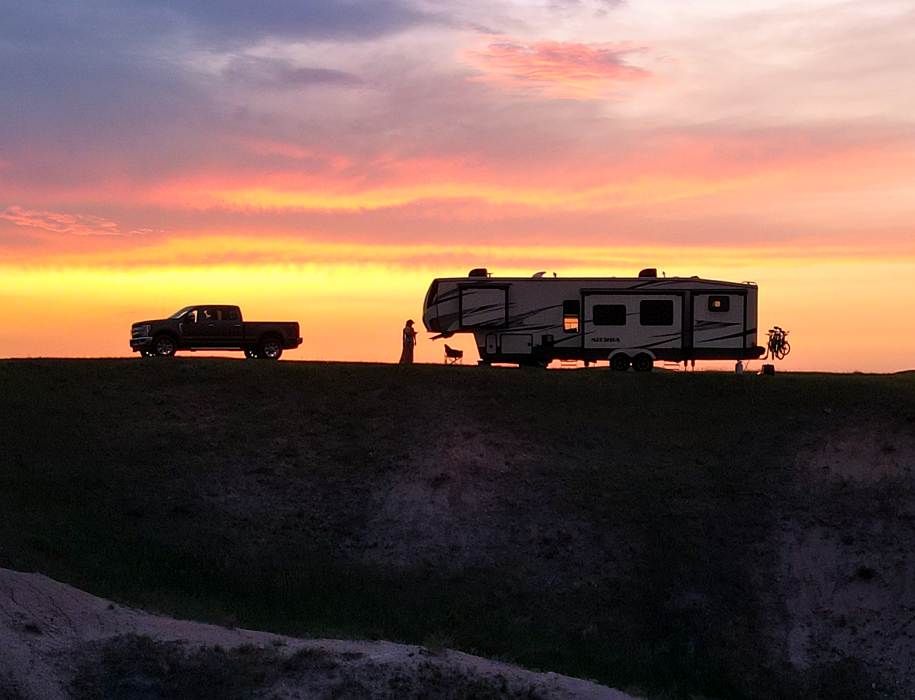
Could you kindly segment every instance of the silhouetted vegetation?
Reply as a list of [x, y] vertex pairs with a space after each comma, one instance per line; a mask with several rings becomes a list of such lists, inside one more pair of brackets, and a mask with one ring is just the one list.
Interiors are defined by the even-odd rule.
[[544, 700], [545, 696], [534, 687], [499, 675], [488, 677], [448, 663], [419, 662], [416, 666], [367, 662], [351, 663], [359, 654], [335, 653], [319, 649], [306, 649], [290, 654], [279, 649], [244, 646], [228, 650], [219, 647], [191, 649], [179, 642], [156, 642], [144, 636], [127, 635], [86, 646], [69, 690], [77, 700], [248, 700], [253, 697], [262, 697], [280, 684], [292, 683], [307, 690], [308, 696], [330, 700], [487, 700]]

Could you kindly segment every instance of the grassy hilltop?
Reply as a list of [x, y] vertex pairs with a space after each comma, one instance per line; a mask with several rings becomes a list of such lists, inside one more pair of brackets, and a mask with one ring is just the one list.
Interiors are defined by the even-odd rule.
[[544, 670], [568, 673], [659, 698], [750, 699], [908, 697], [913, 690], [911, 638], [915, 630], [915, 526], [915, 376], [815, 375], [740, 376], [710, 373], [620, 374], [602, 370], [546, 371], [467, 367], [356, 365], [180, 358], [169, 360], [23, 360], [0, 363], [0, 567], [38, 571], [103, 596], [177, 615], [297, 635], [366, 637], [458, 648]]

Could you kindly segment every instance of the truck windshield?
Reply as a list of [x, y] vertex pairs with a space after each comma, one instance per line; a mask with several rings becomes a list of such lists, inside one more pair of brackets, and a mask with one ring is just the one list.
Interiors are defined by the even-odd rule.
[[181, 309], [170, 316], [169, 319], [177, 319], [181, 317], [189, 311], [195, 307], [189, 306]]

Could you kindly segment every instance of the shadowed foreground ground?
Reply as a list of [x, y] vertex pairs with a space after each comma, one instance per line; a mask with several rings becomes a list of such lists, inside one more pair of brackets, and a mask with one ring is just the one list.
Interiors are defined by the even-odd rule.
[[915, 630], [915, 502], [911, 469], [915, 460], [915, 376], [620, 374], [602, 370], [545, 371], [466, 367], [351, 365], [180, 358], [169, 360], [33, 360], [0, 362], [0, 566], [43, 573], [100, 595], [182, 616], [288, 634], [383, 639], [457, 649], [585, 678], [657, 698], [905, 698], [915, 693], [911, 636]]

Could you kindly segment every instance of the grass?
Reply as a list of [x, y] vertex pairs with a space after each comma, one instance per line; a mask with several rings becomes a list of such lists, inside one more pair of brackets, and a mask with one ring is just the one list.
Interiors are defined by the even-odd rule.
[[[620, 374], [597, 370], [565, 372], [423, 366], [410, 367], [178, 358], [171, 360], [34, 360], [0, 361], [0, 566], [39, 571], [103, 596], [181, 616], [290, 634], [380, 638], [416, 643], [440, 639], [459, 649], [625, 687], [636, 686], [658, 698], [815, 698], [832, 682], [794, 678], [758, 631], [766, 622], [759, 594], [775, 564], [773, 537], [786, 517], [827, 518], [862, 495], [856, 488], [819, 493], [798, 477], [791, 458], [807, 434], [867, 417], [893, 425], [915, 423], [915, 376], [822, 375]], [[380, 496], [412, 478], [446, 494], [458, 478], [482, 494], [491, 542], [449, 540], [450, 550], [395, 561], [371, 554]], [[888, 488], [867, 495], [890, 513], [908, 491]], [[472, 454], [452, 457], [464, 445]]]
[[546, 696], [535, 687], [500, 675], [489, 677], [455, 665], [422, 661], [415, 666], [382, 664], [359, 660], [360, 654], [345, 653], [339, 654], [319, 649], [304, 649], [288, 656], [278, 649], [243, 646], [228, 651], [219, 647], [189, 650], [179, 642], [157, 642], [143, 636], [127, 635], [88, 645], [83, 648], [77, 671], [69, 689], [75, 700], [247, 700], [253, 697], [270, 697], [277, 686], [307, 687], [307, 696], [329, 700], [444, 700], [545, 700]]

